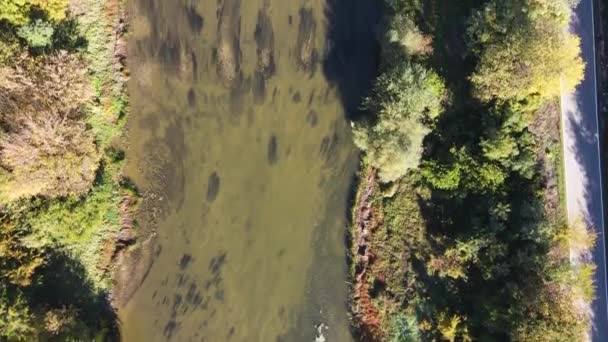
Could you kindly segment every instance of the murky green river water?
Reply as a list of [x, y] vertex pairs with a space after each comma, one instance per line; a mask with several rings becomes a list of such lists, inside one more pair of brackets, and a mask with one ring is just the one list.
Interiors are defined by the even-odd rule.
[[[357, 20], [368, 21], [374, 7], [362, 1], [329, 3], [325, 0], [211, 0], [189, 1], [134, 0], [131, 5], [130, 82], [132, 109], [129, 125], [128, 173], [151, 198], [148, 215], [156, 222], [157, 235], [154, 262], [143, 283], [120, 312], [123, 341], [313, 341], [322, 335], [329, 341], [351, 341], [347, 309], [347, 269], [344, 245], [349, 194], [358, 160], [351, 140], [345, 107], [363, 91], [351, 84], [372, 77], [375, 61], [371, 25], [358, 25]], [[349, 9], [336, 16], [333, 12], [341, 7]], [[339, 19], [347, 26], [332, 28]]]

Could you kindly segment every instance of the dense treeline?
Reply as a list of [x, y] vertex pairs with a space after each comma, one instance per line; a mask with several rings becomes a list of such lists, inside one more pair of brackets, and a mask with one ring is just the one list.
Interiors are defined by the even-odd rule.
[[[545, 169], [560, 169], [560, 161], [540, 141], [548, 132], [533, 132], [531, 128], [540, 118], [558, 115], [556, 111], [546, 111], [563, 89], [571, 90], [580, 82], [584, 66], [579, 55], [579, 41], [566, 30], [573, 2], [568, 0], [495, 0], [466, 2], [387, 0], [388, 14], [382, 48], [384, 62], [372, 94], [363, 102], [374, 118], [354, 125], [355, 142], [366, 152], [364, 158], [368, 173], [378, 172], [382, 192], [373, 197], [371, 220], [377, 224], [367, 247], [373, 250], [372, 276], [369, 286], [374, 308], [354, 313], [366, 338], [374, 340], [411, 341], [423, 340], [472, 341], [579, 341], [590, 330], [590, 318], [585, 306], [593, 297], [593, 265], [585, 263], [580, 256], [588, 252], [594, 240], [583, 225], [566, 226], [562, 215], [546, 211], [548, 202], [560, 202], [549, 195]], [[360, 267], [355, 247], [355, 276]], [[558, 142], [552, 149], [560, 154]], [[377, 326], [364, 326], [376, 320]]]
[[122, 154], [113, 139], [121, 133], [126, 108], [124, 86], [116, 67], [112, 49], [116, 43], [115, 18], [108, 17], [104, 1], [89, 0], [81, 1], [76, 9], [69, 0], [9, 0], [0, 2], [0, 340], [18, 341], [25, 340], [105, 340], [114, 336], [116, 327], [114, 314], [108, 299], [108, 265], [116, 244], [114, 236], [122, 226], [124, 215], [131, 211], [133, 193], [121, 175]]

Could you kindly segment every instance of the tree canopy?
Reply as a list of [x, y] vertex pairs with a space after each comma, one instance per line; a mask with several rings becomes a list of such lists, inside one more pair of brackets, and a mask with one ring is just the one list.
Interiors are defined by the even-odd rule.
[[67, 9], [70, 2], [69, 0], [0, 0], [0, 20], [5, 20], [11, 23], [11, 24], [20, 25], [26, 24], [29, 20], [32, 10], [38, 10], [52, 20], [61, 20], [65, 18]]
[[502, 100], [517, 99], [521, 100], [531, 96], [538, 96], [542, 98], [551, 98], [559, 95], [562, 89], [570, 92], [583, 78], [584, 64], [580, 55], [579, 38], [567, 32], [567, 27], [571, 3], [565, 0], [524, 0], [502, 1], [493, 0], [472, 16], [468, 32], [470, 45], [473, 51], [479, 54], [479, 66], [471, 78], [477, 96], [483, 100], [498, 99]]
[[365, 100], [364, 105], [367, 110], [377, 115], [374, 123], [367, 125], [356, 124], [354, 130], [355, 142], [359, 148], [366, 152], [371, 164], [378, 168], [380, 178], [386, 182], [393, 181], [404, 175], [407, 170], [417, 167], [422, 151], [422, 141], [430, 129], [428, 123], [437, 118], [441, 111], [443, 101], [445, 97], [445, 89], [437, 74], [417, 64], [404, 60], [401, 63], [387, 70], [377, 78], [370, 97]]
[[[364, 152], [369, 163], [378, 169], [380, 181], [389, 182], [399, 179], [409, 170], [417, 167], [422, 153], [422, 142], [441, 113], [447, 96], [447, 91], [443, 82], [436, 72], [425, 66], [424, 60], [431, 51], [431, 38], [420, 31], [409, 16], [397, 11], [387, 18], [384, 33], [381, 38], [382, 65], [380, 74], [375, 81], [368, 97], [363, 100], [363, 107], [374, 117], [366, 121], [353, 123], [353, 128], [355, 144]], [[399, 6], [393, 3], [395, 11]]]
[[11, 200], [39, 195], [50, 197], [57, 197], [83, 194], [90, 188], [99, 164], [99, 157], [93, 135], [81, 120], [84, 106], [90, 97], [90, 90], [83, 73], [87, 72], [78, 58], [61, 53], [36, 61], [25, 59], [18, 66], [1, 68], [0, 72], [3, 76], [0, 87], [3, 92], [0, 96], [0, 115], [3, 123], [0, 138], [0, 196]]
[[[585, 226], [566, 224], [560, 207], [559, 173], [560, 130], [556, 99], [562, 90], [572, 90], [581, 80], [583, 69], [578, 38], [566, 32], [574, 0], [510, 0], [464, 1], [387, 0], [390, 18], [381, 39], [383, 67], [370, 97], [365, 100], [365, 108], [377, 116], [366, 125], [355, 124], [355, 142], [364, 152], [368, 165], [353, 218], [356, 226], [353, 252], [355, 317], [363, 332], [379, 340], [406, 341], [581, 341], [592, 323], [583, 303], [592, 301], [594, 265], [584, 260], [572, 264], [571, 256], [589, 253], [594, 240]], [[452, 101], [445, 101], [446, 90], [440, 77], [446, 78]], [[379, 181], [393, 184], [371, 186], [377, 171]], [[421, 48], [434, 41], [433, 49]]]

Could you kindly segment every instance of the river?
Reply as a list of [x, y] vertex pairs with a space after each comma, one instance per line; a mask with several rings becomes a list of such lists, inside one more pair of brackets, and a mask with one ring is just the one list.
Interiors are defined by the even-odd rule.
[[357, 106], [375, 72], [377, 50], [372, 30], [379, 17], [375, 0], [210, 0], [188, 1], [133, 0], [130, 6], [130, 34], [129, 51], [131, 112], [128, 124], [127, 172], [147, 198], [142, 209], [148, 211], [140, 225], [155, 227], [154, 260], [142, 284], [119, 311], [123, 341], [351, 341], [348, 313], [348, 269], [345, 240], [348, 214], [358, 156], [351, 140], [348, 118], [358, 114]]

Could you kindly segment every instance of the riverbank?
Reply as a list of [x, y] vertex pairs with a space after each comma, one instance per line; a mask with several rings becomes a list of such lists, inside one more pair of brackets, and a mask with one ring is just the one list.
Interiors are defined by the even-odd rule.
[[[123, 174], [125, 121], [130, 111], [126, 85], [129, 74], [126, 64], [126, 38], [127, 23], [123, 1], [80, 0], [71, 2], [56, 0], [33, 6], [31, 2], [18, 6], [9, 1], [0, 8], [0, 30], [2, 37], [0, 48], [2, 78], [0, 153], [0, 197], [2, 201], [0, 212], [2, 231], [0, 262], [0, 316], [10, 318], [0, 321], [0, 336], [10, 339], [55, 339], [74, 338], [102, 340], [111, 339], [118, 334], [116, 316], [111, 302], [112, 274], [119, 256], [137, 244], [137, 222], [133, 219], [140, 198], [135, 188]], [[1, 314], [5, 309], [12, 315]]]
[[[536, 7], [535, 1], [513, 1], [534, 15], [514, 23], [509, 7], [493, 1], [467, 1], [455, 4], [449, 1], [431, 0], [419, 2], [399, 1], [388, 4], [380, 77], [364, 105], [375, 118], [354, 123], [355, 143], [364, 151], [358, 195], [352, 211], [351, 250], [351, 312], [361, 341], [445, 340], [498, 340], [580, 341], [591, 329], [591, 318], [582, 303], [589, 303], [594, 296], [593, 277], [595, 265], [585, 260], [573, 266], [570, 255], [584, 256], [593, 248], [594, 238], [580, 225], [565, 222], [558, 95], [561, 76], [566, 74], [573, 88], [582, 78], [580, 51], [577, 39], [559, 34], [567, 23], [568, 5], [556, 0], [552, 9]], [[537, 47], [540, 41], [549, 43], [547, 48], [571, 52], [551, 55], [561, 67], [551, 70], [535, 67], [535, 61], [546, 58]], [[519, 84], [508, 85], [522, 59], [529, 68]], [[503, 57], [496, 65], [495, 56], [517, 55], [513, 63]], [[546, 18], [542, 24], [546, 31], [537, 32], [537, 18]], [[542, 79], [540, 88], [532, 83]]]

